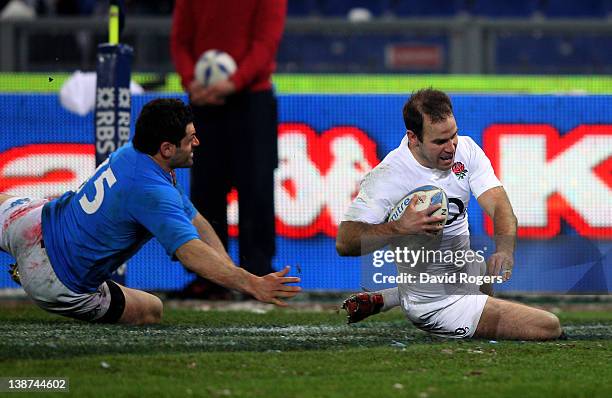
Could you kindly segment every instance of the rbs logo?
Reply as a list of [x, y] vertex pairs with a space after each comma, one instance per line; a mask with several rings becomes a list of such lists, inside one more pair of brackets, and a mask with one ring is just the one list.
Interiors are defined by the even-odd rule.
[[[484, 130], [484, 150], [490, 158], [497, 175], [505, 186], [519, 222], [519, 236], [543, 238], [555, 236], [561, 231], [561, 218], [568, 223], [582, 236], [600, 238], [612, 238], [612, 125], [582, 125], [561, 136], [554, 127], [544, 124], [497, 124]], [[492, 233], [492, 223], [487, 219], [487, 232]]]

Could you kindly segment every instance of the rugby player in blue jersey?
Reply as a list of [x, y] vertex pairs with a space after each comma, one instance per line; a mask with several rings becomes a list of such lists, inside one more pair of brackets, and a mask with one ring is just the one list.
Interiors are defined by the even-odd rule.
[[47, 311], [91, 322], [138, 324], [158, 323], [161, 319], [163, 307], [161, 300], [149, 293], [119, 285], [110, 279], [113, 272], [136, 253], [150, 238], [155, 237], [170, 256], [178, 260], [188, 269], [205, 278], [232, 289], [251, 295], [261, 301], [283, 306], [288, 305], [282, 300], [297, 295], [301, 288], [287, 284], [299, 282], [299, 278], [286, 276], [290, 268], [260, 277], [253, 275], [234, 264], [210, 225], [196, 210], [175, 179], [174, 169], [189, 167], [193, 164], [193, 148], [199, 145], [189, 107], [177, 99], [156, 99], [145, 105], [137, 120], [133, 141], [113, 153], [76, 192], [70, 191], [51, 201], [0, 194], [0, 248], [15, 257], [21, 285], [36, 304]]

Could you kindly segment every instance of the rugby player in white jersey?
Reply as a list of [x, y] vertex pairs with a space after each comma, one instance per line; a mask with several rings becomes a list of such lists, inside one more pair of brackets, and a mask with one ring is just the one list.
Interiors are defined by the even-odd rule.
[[[495, 250], [485, 263], [474, 262], [462, 267], [455, 264], [433, 262], [403, 269], [398, 265], [399, 271], [450, 274], [454, 272], [495, 276], [505, 281], [511, 277], [517, 226], [517, 220], [503, 186], [495, 175], [490, 162], [480, 147], [469, 137], [459, 135], [450, 100], [446, 94], [438, 90], [424, 89], [413, 94], [403, 108], [403, 116], [407, 131], [399, 147], [388, 154], [382, 162], [364, 177], [358, 195], [349, 207], [338, 229], [336, 247], [340, 256], [359, 256], [381, 248], [400, 235], [416, 240], [425, 237], [433, 241], [441, 237], [438, 248], [453, 246], [453, 250], [469, 249], [469, 237], [467, 207], [472, 193], [486, 214], [493, 220], [495, 245]], [[458, 338], [476, 337], [494, 339], [542, 340], [560, 338], [562, 332], [558, 318], [552, 313], [517, 303], [492, 297], [479, 291], [477, 287], [458, 284], [400, 283], [396, 288], [354, 294], [345, 301], [342, 307], [347, 310], [349, 323], [361, 320], [368, 316], [400, 305], [407, 317], [418, 328], [440, 336]], [[439, 225], [444, 217], [431, 215], [440, 205], [431, 206], [423, 211], [415, 211], [415, 199], [401, 217], [395, 221], [387, 222], [387, 217], [395, 205], [409, 192], [423, 185], [432, 185], [442, 188], [449, 198], [449, 213], [445, 226]]]

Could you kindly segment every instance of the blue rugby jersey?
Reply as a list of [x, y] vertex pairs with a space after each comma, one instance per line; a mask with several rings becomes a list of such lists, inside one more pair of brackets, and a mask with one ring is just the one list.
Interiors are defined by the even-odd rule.
[[43, 237], [47, 253], [56, 274], [65, 286], [77, 293], [93, 292], [122, 264], [130, 258], [154, 235], [171, 257], [182, 244], [200, 237], [191, 221], [196, 216], [196, 210], [180, 186], [174, 185], [172, 175], [165, 171], [149, 156], [134, 149], [130, 142], [110, 155], [108, 159], [98, 167], [94, 175], [81, 186], [77, 192], [70, 191], [45, 205], [42, 214]]

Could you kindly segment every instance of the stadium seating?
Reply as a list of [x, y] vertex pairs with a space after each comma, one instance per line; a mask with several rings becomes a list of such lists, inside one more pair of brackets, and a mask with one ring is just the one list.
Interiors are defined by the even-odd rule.
[[306, 17], [318, 15], [320, 13], [317, 6], [317, 0], [289, 0], [288, 3], [288, 17]]
[[602, 18], [612, 15], [612, 0], [512, 0], [431, 0], [427, 1], [417, 0], [288, 0], [288, 16], [293, 17], [306, 17], [310, 16], [331, 17], [346, 17], [350, 10], [354, 8], [367, 8], [374, 17], [385, 17], [389, 16], [402, 17], [450, 17], [463, 13], [468, 13], [472, 15], [493, 18], [529, 18], [535, 15], [542, 15], [549, 18]]
[[612, 73], [612, 52], [600, 50], [609, 47], [609, 36], [594, 35], [580, 36], [553, 35], [541, 37], [535, 37], [531, 35], [519, 35], [508, 37], [498, 38], [496, 47], [495, 68], [497, 73], [569, 74], [578, 73], [607, 74]]
[[502, 1], [480, 0], [472, 0], [468, 11], [475, 16], [480, 16], [492, 18], [528, 18], [533, 16], [538, 11], [539, 1], [537, 0], [524, 0]]
[[542, 0], [542, 10], [545, 17], [552, 18], [598, 18], [605, 17], [607, 13], [605, 10], [606, 6], [606, 3], [610, 4], [610, 2], [603, 0], [582, 0], [578, 1], [564, 0]]
[[373, 16], [381, 16], [388, 8], [389, 0], [324, 0], [321, 5], [322, 15], [336, 17], [346, 17], [350, 10], [356, 8], [364, 8], [369, 10]]
[[[439, 46], [447, 55], [449, 43], [444, 35], [430, 35], [417, 37], [413, 34], [378, 35], [358, 34], [348, 36], [344, 35], [305, 35], [285, 34], [280, 46], [277, 59], [277, 67], [280, 72], [329, 73], [349, 73], [353, 72], [370, 73], [387, 73], [413, 71], [426, 72], [440, 72], [444, 70], [436, 69], [390, 69], [386, 63], [386, 49], [392, 44], [415, 43], [426, 45]], [[443, 67], [447, 67], [445, 61]]]
[[465, 0], [435, 0], [431, 1], [409, 0], [394, 0], [390, 2], [390, 13], [398, 17], [416, 17], [420, 16], [431, 17], [446, 17], [453, 16], [465, 10]]

